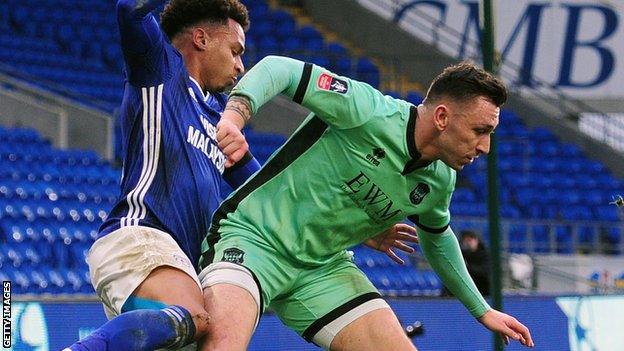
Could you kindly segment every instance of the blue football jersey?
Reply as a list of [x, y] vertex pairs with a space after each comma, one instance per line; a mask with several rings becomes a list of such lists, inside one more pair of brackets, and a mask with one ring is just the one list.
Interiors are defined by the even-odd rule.
[[166, 39], [153, 16], [148, 13], [139, 14], [143, 20], [136, 20], [137, 13], [124, 13], [123, 7], [118, 13], [126, 73], [125, 90], [119, 116], [121, 126], [123, 167], [120, 197], [100, 229], [100, 237], [125, 226], [145, 226], [159, 229], [170, 234], [192, 261], [196, 263], [199, 255], [201, 241], [207, 232], [212, 214], [222, 199], [220, 191], [226, 157], [218, 147], [216, 140], [216, 126], [226, 101], [225, 95], [204, 93], [197, 82], [189, 76], [181, 55]]

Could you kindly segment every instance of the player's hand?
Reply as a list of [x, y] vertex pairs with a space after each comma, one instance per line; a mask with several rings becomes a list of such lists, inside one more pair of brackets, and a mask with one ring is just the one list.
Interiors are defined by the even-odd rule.
[[248, 144], [238, 125], [231, 119], [227, 117], [228, 111], [225, 111], [221, 119], [217, 125], [217, 134], [216, 132], [218, 146], [226, 156], [227, 160], [225, 166], [226, 168], [230, 167], [241, 159], [247, 152], [249, 148]]
[[510, 338], [518, 341], [523, 345], [530, 347], [534, 347], [534, 343], [531, 336], [529, 329], [513, 317], [497, 310], [491, 309], [478, 319], [483, 325], [492, 331], [499, 333], [507, 346]]
[[413, 253], [415, 249], [406, 244], [405, 242], [418, 243], [418, 239], [415, 228], [409, 225], [401, 223], [398, 223], [388, 229], [365, 241], [364, 244], [369, 247], [384, 253], [394, 261], [399, 264], [404, 264], [404, 260], [397, 256], [393, 249], [395, 248], [408, 253]]

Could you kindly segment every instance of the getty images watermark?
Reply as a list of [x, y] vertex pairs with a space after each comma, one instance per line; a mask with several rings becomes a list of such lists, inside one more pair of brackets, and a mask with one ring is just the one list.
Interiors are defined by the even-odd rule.
[[2, 309], [2, 334], [3, 332], [2, 342], [3, 348], [11, 348], [11, 281], [3, 281]]

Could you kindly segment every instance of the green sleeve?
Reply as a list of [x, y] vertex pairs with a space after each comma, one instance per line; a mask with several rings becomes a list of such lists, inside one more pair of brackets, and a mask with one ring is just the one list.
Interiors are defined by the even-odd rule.
[[418, 228], [419, 243], [426, 258], [429, 263], [444, 283], [447, 288], [461, 301], [476, 319], [482, 316], [491, 308], [478, 290], [468, 272], [462, 256], [458, 241], [452, 230], [448, 227], [443, 233], [431, 233]]
[[296, 102], [308, 108], [327, 123], [338, 128], [352, 128], [363, 124], [373, 116], [382, 116], [389, 115], [388, 111], [396, 111], [397, 100], [385, 96], [377, 90], [365, 83], [338, 76], [323, 68], [290, 58], [277, 56], [267, 56], [259, 62], [249, 71], [232, 91], [231, 95], [243, 95], [250, 99], [252, 106], [252, 114], [256, 112], [258, 108], [280, 93], [285, 94]]
[[237, 85], [233, 89], [230, 95], [239, 95], [247, 97], [250, 101], [252, 106], [252, 114], [255, 114], [260, 107], [279, 94], [284, 94], [292, 98], [295, 94], [300, 81], [304, 66], [303, 62], [285, 57], [271, 56], [267, 56], [260, 61], [250, 70], [245, 75]]
[[442, 161], [434, 161], [438, 163], [438, 167], [443, 167], [443, 172], [449, 172], [445, 175], [449, 180], [446, 190], [442, 193], [433, 207], [425, 213], [415, 216], [410, 216], [409, 219], [423, 229], [432, 232], [440, 232], [444, 230], [439, 228], [445, 228], [449, 225], [451, 217], [449, 209], [451, 199], [455, 188], [456, 178], [456, 172], [449, 167], [442, 164]]

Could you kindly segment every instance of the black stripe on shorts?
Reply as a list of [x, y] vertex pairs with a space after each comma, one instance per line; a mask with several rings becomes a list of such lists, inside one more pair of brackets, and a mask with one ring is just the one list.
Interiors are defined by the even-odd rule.
[[376, 299], [381, 298], [380, 294], [376, 292], [369, 292], [353, 299], [336, 308], [314, 322], [303, 332], [302, 336], [306, 341], [311, 342], [314, 336], [322, 329], [330, 323], [357, 307], [369, 301]]

